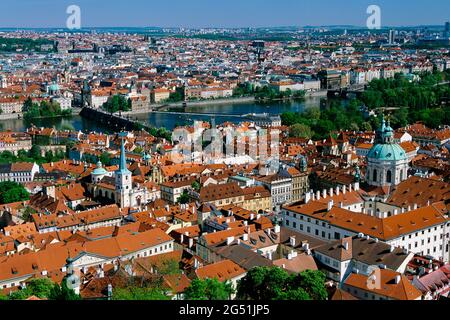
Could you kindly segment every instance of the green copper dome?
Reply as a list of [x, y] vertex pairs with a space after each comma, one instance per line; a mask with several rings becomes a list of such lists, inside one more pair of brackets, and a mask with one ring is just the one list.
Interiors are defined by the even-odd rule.
[[386, 124], [383, 115], [382, 119], [381, 126], [376, 132], [376, 143], [372, 149], [369, 152], [367, 156], [369, 160], [392, 161], [401, 161], [407, 159], [406, 153], [402, 147], [394, 142], [394, 131], [389, 122]]
[[150, 161], [151, 159], [151, 155], [146, 153], [144, 153], [143, 158], [144, 161]]
[[59, 91], [59, 85], [55, 83], [51, 84], [49, 87], [49, 91], [54, 92], [55, 92]]
[[106, 175], [108, 172], [102, 167], [102, 163], [99, 161], [97, 164], [97, 168], [93, 170], [92, 174], [95, 175]]
[[367, 156], [369, 160], [394, 161], [406, 160], [407, 158], [404, 150], [397, 144], [377, 144], [370, 150]]

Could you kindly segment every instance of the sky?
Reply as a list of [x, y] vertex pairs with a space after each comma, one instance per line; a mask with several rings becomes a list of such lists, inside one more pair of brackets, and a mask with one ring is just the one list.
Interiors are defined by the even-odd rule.
[[366, 11], [368, 6], [374, 4], [381, 8], [381, 21], [383, 26], [440, 25], [450, 20], [450, 0], [445, 0], [0, 0], [0, 28], [39, 28], [43, 27], [64, 28], [68, 17], [66, 10], [69, 5], [78, 5], [81, 10], [81, 27], [146, 27], [150, 26], [195, 28], [212, 27], [259, 27], [321, 25], [348, 25], [365, 26], [368, 15]]

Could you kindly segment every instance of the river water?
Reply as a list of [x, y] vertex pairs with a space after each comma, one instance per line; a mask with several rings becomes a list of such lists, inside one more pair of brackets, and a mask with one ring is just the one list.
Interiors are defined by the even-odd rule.
[[[196, 113], [207, 113], [224, 114], [215, 117], [216, 125], [227, 121], [235, 123], [243, 121], [243, 119], [226, 116], [227, 114], [242, 115], [252, 113], [266, 113], [276, 115], [287, 111], [302, 112], [308, 108], [320, 106], [320, 97], [309, 97], [302, 101], [276, 102], [266, 103], [244, 102], [228, 104], [216, 104], [188, 107], [186, 111]], [[66, 118], [62, 118], [40, 119], [33, 122], [36, 126], [43, 127], [53, 127], [60, 129], [80, 130], [86, 132], [93, 131], [104, 132], [109, 130], [100, 123], [85, 119], [77, 115]], [[164, 127], [171, 130], [178, 125], [192, 124], [193, 120], [211, 120], [211, 116], [205, 116], [162, 114], [149, 113], [143, 114], [132, 115], [133, 118], [137, 118], [155, 127]], [[25, 131], [30, 124], [22, 119], [10, 119], [6, 120], [0, 120], [0, 130]]]

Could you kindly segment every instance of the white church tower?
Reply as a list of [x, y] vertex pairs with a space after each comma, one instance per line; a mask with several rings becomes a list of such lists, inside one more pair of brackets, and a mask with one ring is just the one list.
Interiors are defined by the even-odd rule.
[[121, 149], [119, 169], [115, 173], [115, 179], [116, 197], [117, 201], [121, 208], [131, 207], [132, 182], [132, 174], [127, 168], [126, 157], [124, 143], [125, 138], [127, 135], [126, 131], [119, 134], [121, 138]]

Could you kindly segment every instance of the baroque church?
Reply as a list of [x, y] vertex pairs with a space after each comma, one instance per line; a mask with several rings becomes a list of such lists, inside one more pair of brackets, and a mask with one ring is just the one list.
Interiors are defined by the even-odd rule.
[[398, 144], [394, 143], [394, 132], [388, 120], [387, 124], [383, 116], [381, 126], [377, 131], [374, 145], [367, 155], [367, 160], [368, 162], [366, 174], [366, 181], [369, 185], [379, 187], [393, 187], [408, 179], [409, 162], [404, 149]]
[[107, 199], [117, 204], [122, 208], [133, 207], [139, 207], [145, 205], [153, 199], [150, 191], [144, 186], [138, 183], [134, 183], [132, 177], [132, 172], [128, 170], [126, 161], [125, 146], [124, 141], [127, 134], [126, 132], [120, 133], [121, 141], [121, 147], [119, 168], [114, 172], [108, 172], [103, 166], [101, 162], [98, 162], [96, 169], [91, 172], [91, 180], [87, 187], [94, 198]]

